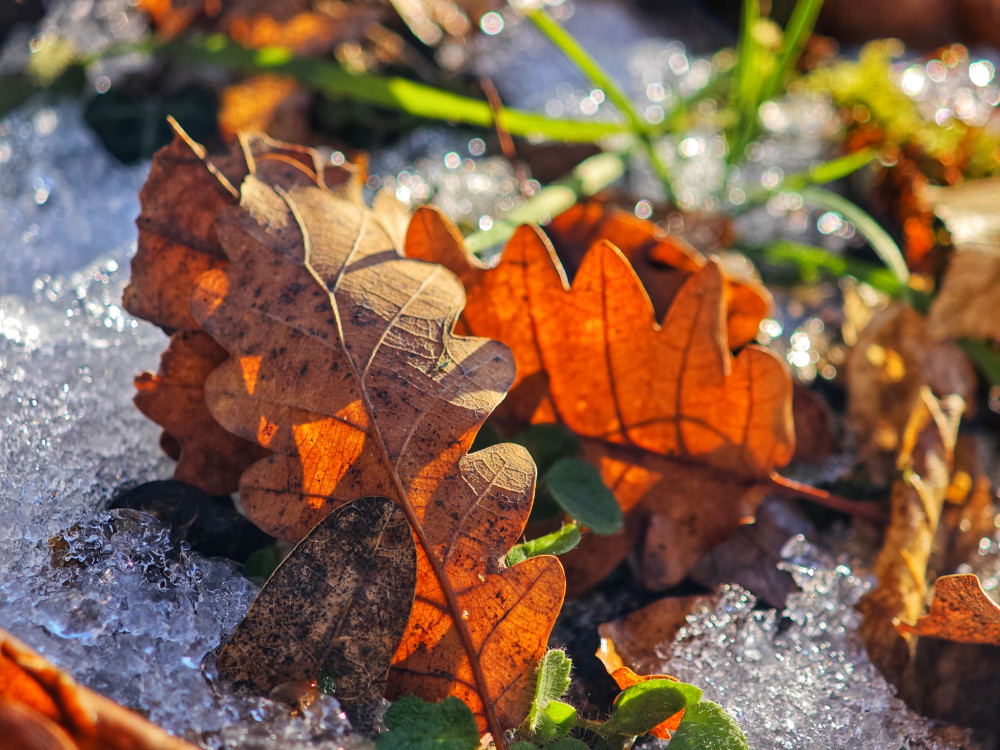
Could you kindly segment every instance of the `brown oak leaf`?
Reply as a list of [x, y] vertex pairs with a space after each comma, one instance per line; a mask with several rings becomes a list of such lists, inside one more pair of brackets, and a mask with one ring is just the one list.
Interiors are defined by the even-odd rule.
[[[348, 182], [354, 174], [351, 168], [340, 168], [324, 163], [318, 152], [256, 135], [241, 136], [229, 154], [209, 159], [206, 152], [175, 126], [175, 140], [155, 155], [149, 177], [140, 194], [142, 210], [137, 222], [139, 229], [138, 249], [131, 266], [131, 281], [124, 294], [124, 307], [130, 312], [153, 323], [174, 335], [155, 376], [147, 372], [136, 378], [136, 406], [165, 429], [160, 445], [176, 460], [175, 478], [217, 495], [235, 491], [240, 473], [267, 453], [261, 447], [223, 431], [207, 411], [201, 391], [205, 377], [225, 358], [224, 351], [203, 333], [190, 311], [190, 297], [196, 279], [206, 271], [228, 265], [215, 228], [216, 217], [223, 208], [239, 204], [240, 196], [237, 188], [248, 174], [265, 173], [279, 185], [316, 184], [346, 194], [356, 191]], [[255, 210], [252, 196], [246, 196], [248, 210]]]
[[665, 589], [682, 579], [703, 551], [721, 541], [753, 513], [766, 491], [774, 469], [787, 463], [793, 451], [791, 379], [780, 360], [761, 348], [749, 345], [733, 358], [727, 338], [727, 284], [717, 263], [710, 260], [683, 278], [662, 320], [657, 319], [650, 299], [624, 254], [609, 241], [598, 242], [584, 254], [571, 284], [551, 243], [540, 230], [523, 226], [515, 232], [496, 267], [489, 269], [464, 250], [458, 230], [436, 210], [424, 207], [415, 213], [405, 244], [408, 256], [439, 262], [453, 270], [465, 284], [468, 303], [461, 319], [470, 333], [498, 338], [513, 349], [519, 370], [507, 411], [513, 421], [562, 422], [580, 437], [586, 457], [596, 466], [629, 518], [623, 531], [612, 537], [587, 537], [578, 549], [563, 558], [575, 591], [601, 580], [642, 536], [645, 584]]
[[891, 496], [891, 520], [873, 570], [878, 582], [875, 588], [862, 599], [858, 607], [866, 619], [859, 630], [873, 661], [889, 679], [898, 685], [905, 681], [912, 666], [913, 639], [899, 635], [891, 624], [898, 618], [913, 620], [922, 611], [926, 588], [927, 568], [949, 485], [959, 422], [964, 408], [964, 400], [954, 395], [939, 401], [925, 386], [903, 432], [898, 466], [902, 474], [894, 484]]
[[414, 605], [389, 676], [388, 698], [413, 693], [431, 701], [455, 694], [471, 707], [481, 728], [502, 745], [503, 731], [521, 722], [531, 701], [535, 669], [561, 605], [565, 583], [559, 560], [544, 555], [504, 568], [503, 555], [520, 538], [530, 510], [536, 468], [524, 448], [508, 444], [467, 453], [481, 425], [503, 397], [515, 374], [510, 350], [495, 341], [453, 335], [452, 328], [462, 310], [463, 294], [459, 281], [442, 267], [399, 257], [396, 251], [395, 213], [369, 208], [315, 185], [287, 185], [258, 170], [240, 184], [240, 206], [221, 211], [216, 229], [229, 264], [199, 277], [191, 302], [195, 318], [231, 355], [206, 381], [206, 400], [215, 419], [228, 430], [273, 452], [244, 472], [239, 485], [247, 515], [268, 532], [297, 541], [336, 507], [361, 497], [388, 496], [404, 510], [417, 545], [417, 585]]
[[227, 432], [212, 417], [205, 404], [204, 382], [214, 369], [228, 358], [228, 353], [203, 331], [181, 331], [173, 336], [162, 356], [157, 375], [142, 373], [135, 380], [136, 394], [134, 402], [139, 410], [164, 428], [160, 443], [165, 452], [177, 461], [173, 479], [199, 487], [210, 495], [223, 495], [232, 492], [238, 485], [239, 478], [245, 469], [268, 454], [267, 450]]
[[[662, 659], [655, 653], [661, 644], [672, 642], [679, 628], [685, 624], [687, 615], [709, 600], [704, 594], [684, 597], [668, 597], [654, 602], [623, 617], [602, 624], [598, 627], [600, 646], [596, 654], [609, 673], [613, 675], [621, 668], [636, 670], [640, 673], [649, 673], [659, 669]], [[620, 689], [626, 687], [619, 683]]]

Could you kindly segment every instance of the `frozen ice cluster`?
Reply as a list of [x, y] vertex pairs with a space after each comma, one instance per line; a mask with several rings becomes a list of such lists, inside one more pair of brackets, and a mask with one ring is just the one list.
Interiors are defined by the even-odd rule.
[[30, 292], [32, 281], [38, 276], [75, 270], [94, 258], [134, 240], [135, 231], [133, 221], [139, 210], [138, 194], [148, 167], [123, 167], [97, 144], [97, 138], [83, 123], [78, 105], [28, 106], [0, 120], [0, 255], [4, 263], [4, 273], [0, 275], [0, 294]]
[[780, 566], [792, 574], [801, 591], [790, 595], [785, 612], [755, 609], [754, 595], [735, 585], [723, 586], [713, 601], [689, 615], [687, 625], [679, 631], [674, 642], [659, 646], [663, 672], [704, 688], [705, 697], [719, 703], [735, 717], [754, 750], [787, 749], [818, 750], [852, 748], [871, 750], [926, 750], [956, 746], [955, 728], [941, 729], [906, 707], [869, 659], [856, 632], [860, 617], [854, 606], [871, 585], [852, 571], [848, 564], [797, 535], [784, 546]]
[[[43, 168], [26, 155], [18, 170], [0, 168], [0, 195], [24, 195], [24, 170], [40, 167], [69, 203], [106, 201], [112, 213], [107, 231], [85, 212], [56, 210], [45, 201], [26, 200], [20, 208], [0, 211], [0, 262], [13, 271], [7, 278], [21, 294], [0, 296], [0, 561], [0, 626], [28, 643], [85, 684], [142, 713], [172, 732], [204, 746], [309, 750], [370, 746], [369, 741], [353, 738], [334, 698], [320, 697], [297, 718], [284, 703], [228, 696], [202, 662], [243, 617], [257, 590], [229, 561], [204, 558], [170, 539], [169, 530], [150, 515], [128, 510], [104, 510], [114, 492], [170, 474], [157, 446], [157, 429], [131, 405], [132, 377], [142, 369], [155, 369], [165, 338], [157, 328], [132, 318], [120, 308], [131, 244], [119, 244], [133, 235], [138, 173], [107, 163], [102, 168], [98, 198], [86, 161], [101, 165], [102, 156], [70, 108], [25, 110], [0, 124], [9, 133], [48, 117], [58, 117], [58, 147], [35, 130], [19, 144], [37, 159], [49, 146], [66, 157], [63, 164], [48, 152]], [[29, 281], [33, 268], [65, 267], [84, 266], [82, 271]], [[49, 237], [55, 258], [39, 251], [34, 235]], [[32, 236], [25, 236], [23, 226], [38, 225]], [[118, 250], [95, 260], [95, 256], [118, 245]]]

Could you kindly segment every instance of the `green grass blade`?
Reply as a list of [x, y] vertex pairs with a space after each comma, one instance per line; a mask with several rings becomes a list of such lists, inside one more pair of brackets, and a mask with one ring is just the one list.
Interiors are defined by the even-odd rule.
[[673, 200], [673, 193], [669, 169], [657, 153], [653, 140], [654, 128], [638, 111], [627, 95], [602, 66], [580, 45], [578, 41], [555, 21], [546, 11], [539, 9], [525, 11], [525, 14], [547, 38], [597, 86], [603, 90], [606, 96], [625, 116], [630, 130], [641, 142], [653, 168], [664, 188], [668, 200]]
[[760, 45], [754, 33], [760, 21], [760, 8], [757, 0], [743, 0], [740, 30], [736, 55], [736, 61], [730, 95], [730, 105], [737, 113], [737, 121], [730, 134], [727, 159], [730, 163], [743, 158], [743, 152], [750, 141], [755, 130], [760, 88], [759, 83], [758, 59], [760, 55]]
[[902, 252], [894, 240], [876, 220], [854, 203], [839, 195], [823, 188], [815, 187], [807, 187], [799, 191], [804, 200], [816, 206], [840, 213], [843, 217], [854, 224], [857, 230], [866, 239], [883, 262], [904, 285], [909, 281], [909, 272]]
[[[236, 70], [289, 76], [331, 98], [348, 98], [403, 111], [415, 116], [483, 127], [493, 127], [495, 118], [488, 102], [464, 96], [399, 77], [349, 73], [338, 64], [316, 59], [297, 57], [284, 48], [247, 49], [218, 34], [185, 42], [172, 42], [162, 48], [167, 54], [186, 60], [196, 60]], [[596, 142], [610, 135], [629, 132], [625, 124], [552, 119], [540, 114], [503, 108], [499, 115], [501, 127], [516, 136], [542, 136], [550, 139], [579, 142]]]
[[619, 179], [625, 173], [627, 154], [608, 152], [590, 157], [575, 167], [569, 175], [540, 190], [526, 202], [503, 217], [496, 219], [491, 229], [470, 234], [465, 240], [466, 249], [476, 254], [505, 242], [521, 224], [542, 224], [571, 207], [581, 198], [593, 195]]
[[627, 119], [631, 130], [636, 134], [648, 132], [648, 124], [638, 113], [628, 96], [600, 64], [581, 46], [577, 40], [562, 27], [543, 9], [533, 9], [525, 12], [526, 17], [562, 52], [597, 86], [604, 92], [608, 100], [612, 102]]
[[910, 290], [893, 272], [881, 266], [851, 259], [822, 248], [790, 241], [782, 241], [765, 246], [741, 249], [758, 265], [793, 269], [797, 279], [806, 282], [814, 282], [823, 275], [835, 277], [851, 276], [880, 290], [895, 298], [903, 299], [909, 296]]
[[733, 209], [732, 214], [740, 215], [764, 203], [775, 193], [790, 191], [800, 191], [808, 186], [828, 183], [845, 177], [866, 166], [876, 158], [878, 152], [870, 148], [859, 151], [816, 164], [805, 170], [785, 176], [781, 183], [772, 189], [767, 189], [760, 187], [750, 191], [745, 202]]
[[782, 184], [782, 190], [798, 190], [807, 186], [829, 183], [847, 176], [870, 164], [877, 156], [877, 149], [864, 149], [811, 166], [808, 170], [787, 175]]
[[777, 65], [763, 86], [760, 101], [764, 101], [773, 97], [781, 90], [795, 66], [812, 31], [824, 0], [798, 0], [783, 34], [781, 46], [778, 53]]

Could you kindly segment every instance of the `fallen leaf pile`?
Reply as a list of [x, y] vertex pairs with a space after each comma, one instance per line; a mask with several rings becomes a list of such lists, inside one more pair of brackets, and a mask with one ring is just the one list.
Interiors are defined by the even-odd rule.
[[[545, 228], [520, 227], [492, 267], [467, 252], [458, 229], [438, 211], [424, 206], [412, 217], [393, 198], [380, 194], [369, 209], [361, 199], [357, 169], [331, 166], [315, 151], [257, 136], [243, 136], [230, 154], [214, 158], [182, 134], [157, 156], [142, 198], [139, 247], [125, 306], [173, 334], [157, 374], [137, 377], [137, 405], [164, 426], [163, 449], [178, 459], [175, 477], [218, 495], [238, 489], [247, 516], [265, 532], [297, 545], [271, 578], [217, 661], [224, 679], [259, 692], [333, 672], [342, 704], [357, 728], [370, 729], [378, 697], [460, 698], [473, 710], [479, 729], [498, 741], [524, 718], [531, 703], [534, 674], [562, 602], [567, 579], [555, 557], [532, 557], [507, 567], [503, 556], [523, 536], [537, 471], [525, 448], [506, 443], [468, 452], [486, 419], [511, 436], [530, 425], [554, 424], [570, 431], [625, 513], [624, 530], [608, 537], [591, 534], [563, 558], [574, 593], [596, 584], [638, 546], [644, 585], [662, 591], [686, 578], [733, 577], [731, 560], [768, 561], [790, 532], [779, 515], [753, 533], [748, 525], [769, 490], [798, 490], [776, 473], [793, 455], [792, 380], [780, 359], [751, 343], [771, 298], [756, 281], [728, 278], [719, 262], [631, 216], [594, 203], [575, 206]], [[959, 606], [967, 606], [990, 632], [988, 603], [942, 579], [941, 599], [923, 619], [927, 580], [963, 559], [992, 522], [990, 492], [963, 459], [957, 426], [976, 384], [964, 356], [953, 343], [928, 336], [928, 321], [909, 308], [892, 307], [868, 322], [854, 346], [848, 368], [849, 413], [871, 467], [902, 471], [892, 494], [892, 518], [876, 571], [880, 584], [864, 601], [864, 636], [875, 661], [898, 680], [915, 673], [914, 637], [953, 632]], [[649, 668], [650, 644], [668, 640], [690, 603], [667, 600], [601, 628], [608, 673]], [[764, 575], [753, 585], [780, 604], [790, 582]]]
[[[574, 592], [592, 586], [614, 568], [636, 542], [642, 541], [645, 585], [662, 589], [678, 583], [705, 550], [720, 542], [751, 516], [766, 492], [773, 470], [787, 463], [794, 449], [791, 380], [781, 360], [758, 346], [745, 346], [734, 358], [730, 353], [730, 335], [741, 345], [753, 334], [768, 305], [758, 286], [728, 282], [717, 263], [624, 218], [578, 206], [549, 230], [571, 248], [575, 273], [570, 285], [566, 269], [546, 235], [532, 227], [521, 227], [507, 245], [496, 268], [487, 268], [464, 249], [458, 230], [435, 209], [420, 208], [411, 222], [406, 241], [406, 255], [444, 264], [464, 282], [469, 301], [461, 319], [470, 333], [497, 338], [513, 349], [519, 371], [503, 421], [565, 424], [581, 439], [586, 457], [597, 467], [628, 517], [625, 529], [614, 537], [590, 537], [563, 560]], [[585, 249], [581, 244], [607, 233], [619, 241], [627, 252], [604, 238]], [[645, 289], [627, 256], [651, 277]], [[646, 288], [656, 290], [656, 305]]]
[[[193, 280], [192, 317], [229, 355], [204, 383], [205, 402], [221, 427], [272, 453], [242, 472], [240, 498], [251, 520], [283, 540], [298, 541], [335, 508], [365, 497], [387, 497], [403, 510], [417, 546], [417, 577], [414, 604], [389, 675], [388, 698], [412, 693], [433, 701], [455, 694], [473, 709], [481, 728], [497, 738], [521, 721], [531, 700], [533, 674], [563, 599], [564, 575], [556, 558], [541, 556], [505, 569], [499, 561], [521, 535], [530, 510], [536, 468], [524, 448], [506, 443], [468, 454], [476, 432], [504, 395], [514, 376], [514, 361], [503, 344], [451, 333], [464, 301], [460, 282], [441, 267], [399, 257], [394, 209], [376, 200], [375, 210], [331, 190], [303, 157], [316, 154], [268, 142], [242, 141], [242, 150], [216, 164], [196, 145], [177, 140], [168, 154], [190, 149], [194, 159], [179, 159], [185, 171], [200, 163], [206, 175], [198, 188], [212, 191], [219, 210], [211, 234], [223, 256]], [[191, 281], [171, 279], [169, 266], [128, 291], [134, 306], [146, 291], [162, 300]], [[284, 572], [300, 570], [318, 554], [316, 537], [308, 537], [283, 563]], [[181, 236], [192, 229], [183, 225], [193, 194], [176, 192], [175, 216], [170, 231]], [[295, 647], [316, 665], [314, 642]], [[158, 253], [156, 247], [137, 256], [140, 266]], [[186, 257], [189, 246], [165, 243]], [[254, 661], [241, 641], [242, 661]], [[191, 218], [206, 218], [199, 205]]]

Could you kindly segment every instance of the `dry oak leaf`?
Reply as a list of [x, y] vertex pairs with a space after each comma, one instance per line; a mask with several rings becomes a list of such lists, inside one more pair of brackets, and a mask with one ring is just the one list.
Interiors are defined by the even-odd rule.
[[226, 355], [203, 331], [190, 312], [190, 297], [196, 279], [205, 271], [225, 267], [227, 262], [215, 229], [216, 216], [223, 208], [237, 205], [240, 198], [237, 188], [248, 174], [262, 174], [277, 185], [316, 184], [348, 195], [353, 169], [329, 166], [316, 151], [255, 135], [242, 135], [228, 155], [209, 158], [203, 148], [189, 139], [175, 124], [175, 141], [155, 154], [149, 177], [140, 194], [142, 210], [137, 222], [139, 230], [138, 249], [131, 265], [131, 281], [124, 294], [124, 307], [130, 312], [153, 323], [174, 335], [155, 376], [145, 372], [136, 379], [136, 406], [165, 429], [160, 441], [166, 453], [177, 460], [174, 477], [216, 496], [233, 492], [243, 471], [267, 453], [260, 446], [227, 433], [216, 424], [205, 406], [202, 390], [204, 380]]
[[21, 750], [196, 750], [195, 746], [173, 737], [137, 714], [82, 686], [14, 637], [0, 629], [0, 738], [0, 745]]
[[1000, 307], [1000, 221], [996, 209], [1000, 193], [1000, 177], [970, 182], [956, 187], [944, 188], [927, 186], [919, 194], [948, 228], [954, 246], [940, 288], [933, 301], [928, 316], [928, 328], [935, 340], [966, 337], [1000, 342], [1000, 330], [997, 325], [997, 311]]
[[961, 643], [974, 644], [1000, 645], [1000, 607], [987, 594], [977, 576], [973, 574], [944, 575], [936, 580], [929, 612], [918, 619], [914, 626], [904, 622], [899, 623], [898, 628], [903, 633], [940, 638]]
[[[647, 674], [659, 669], [663, 659], [655, 654], [659, 646], [672, 642], [679, 628], [685, 624], [687, 615], [709, 600], [706, 594], [682, 597], [668, 597], [654, 602], [621, 618], [603, 623], [598, 628], [600, 647], [595, 654], [612, 677], [621, 667]], [[629, 685], [619, 683], [622, 690]]]
[[873, 661], [889, 680], [901, 688], [910, 681], [914, 645], [911, 638], [900, 635], [891, 624], [897, 619], [914, 620], [923, 609], [929, 561], [950, 482], [959, 423], [964, 407], [964, 400], [955, 395], [939, 400], [924, 386], [903, 432], [898, 466], [903, 475], [894, 483], [891, 495], [891, 520], [873, 569], [878, 585], [857, 604], [865, 619], [859, 630]]
[[165, 429], [161, 436], [161, 448], [177, 462], [174, 473], [174, 479], [200, 488], [211, 495], [224, 495], [234, 491], [244, 470], [267, 455], [270, 451], [224, 430], [211, 416], [205, 403], [204, 383], [213, 370], [228, 358], [228, 353], [203, 331], [182, 331], [173, 335], [162, 356], [157, 374], [143, 373], [136, 377], [134, 403], [140, 411]]
[[893, 304], [872, 318], [860, 333], [848, 356], [846, 369], [849, 423], [859, 438], [859, 451], [874, 478], [880, 482], [891, 479], [895, 457], [900, 450], [908, 421], [920, 402], [922, 389], [926, 387], [939, 397], [957, 393], [968, 405], [974, 402], [976, 376], [962, 350], [952, 341], [936, 342], [929, 334], [927, 319], [907, 305]]
[[570, 287], [564, 268], [542, 231], [525, 225], [515, 232], [496, 267], [488, 269], [465, 250], [457, 229], [436, 210], [422, 207], [415, 213], [406, 240], [406, 255], [443, 263], [463, 280], [469, 300], [461, 320], [470, 333], [495, 337], [512, 348], [517, 362], [519, 387], [511, 394], [516, 419], [563, 423], [580, 437], [586, 456], [600, 471], [625, 513], [634, 512], [623, 531], [613, 537], [587, 537], [579, 548], [562, 559], [575, 592], [597, 582], [621, 560], [641, 534], [644, 538], [644, 579], [650, 588], [667, 588], [682, 579], [704, 550], [723, 540], [753, 513], [766, 492], [775, 468], [788, 462], [794, 448], [791, 379], [782, 362], [764, 349], [749, 345], [733, 358], [726, 334], [726, 284], [717, 262], [709, 261], [682, 282], [661, 322], [657, 321], [650, 299], [622, 252], [608, 241], [597, 242], [584, 256]]
[[502, 557], [521, 535], [530, 509], [536, 469], [525, 449], [507, 443], [468, 454], [478, 429], [505, 394], [514, 376], [513, 356], [501, 343], [451, 333], [465, 300], [459, 280], [439, 266], [399, 257], [392, 231], [382, 225], [378, 201], [374, 210], [314, 186], [273, 187], [252, 173], [241, 184], [241, 203], [255, 208], [222, 211], [216, 228], [230, 264], [199, 277], [191, 303], [196, 319], [232, 356], [207, 379], [206, 400], [214, 417], [225, 429], [267, 447], [274, 454], [245, 471], [239, 487], [247, 515], [265, 530], [287, 540], [297, 540], [337, 506], [367, 496], [388, 496], [404, 510], [417, 543], [418, 579], [414, 606], [389, 676], [388, 698], [414, 693], [430, 701], [454, 695], [470, 705], [481, 728], [502, 745], [503, 731], [521, 722], [531, 702], [535, 665], [543, 654], [564, 594], [564, 574], [555, 557], [537, 557], [504, 569]]

